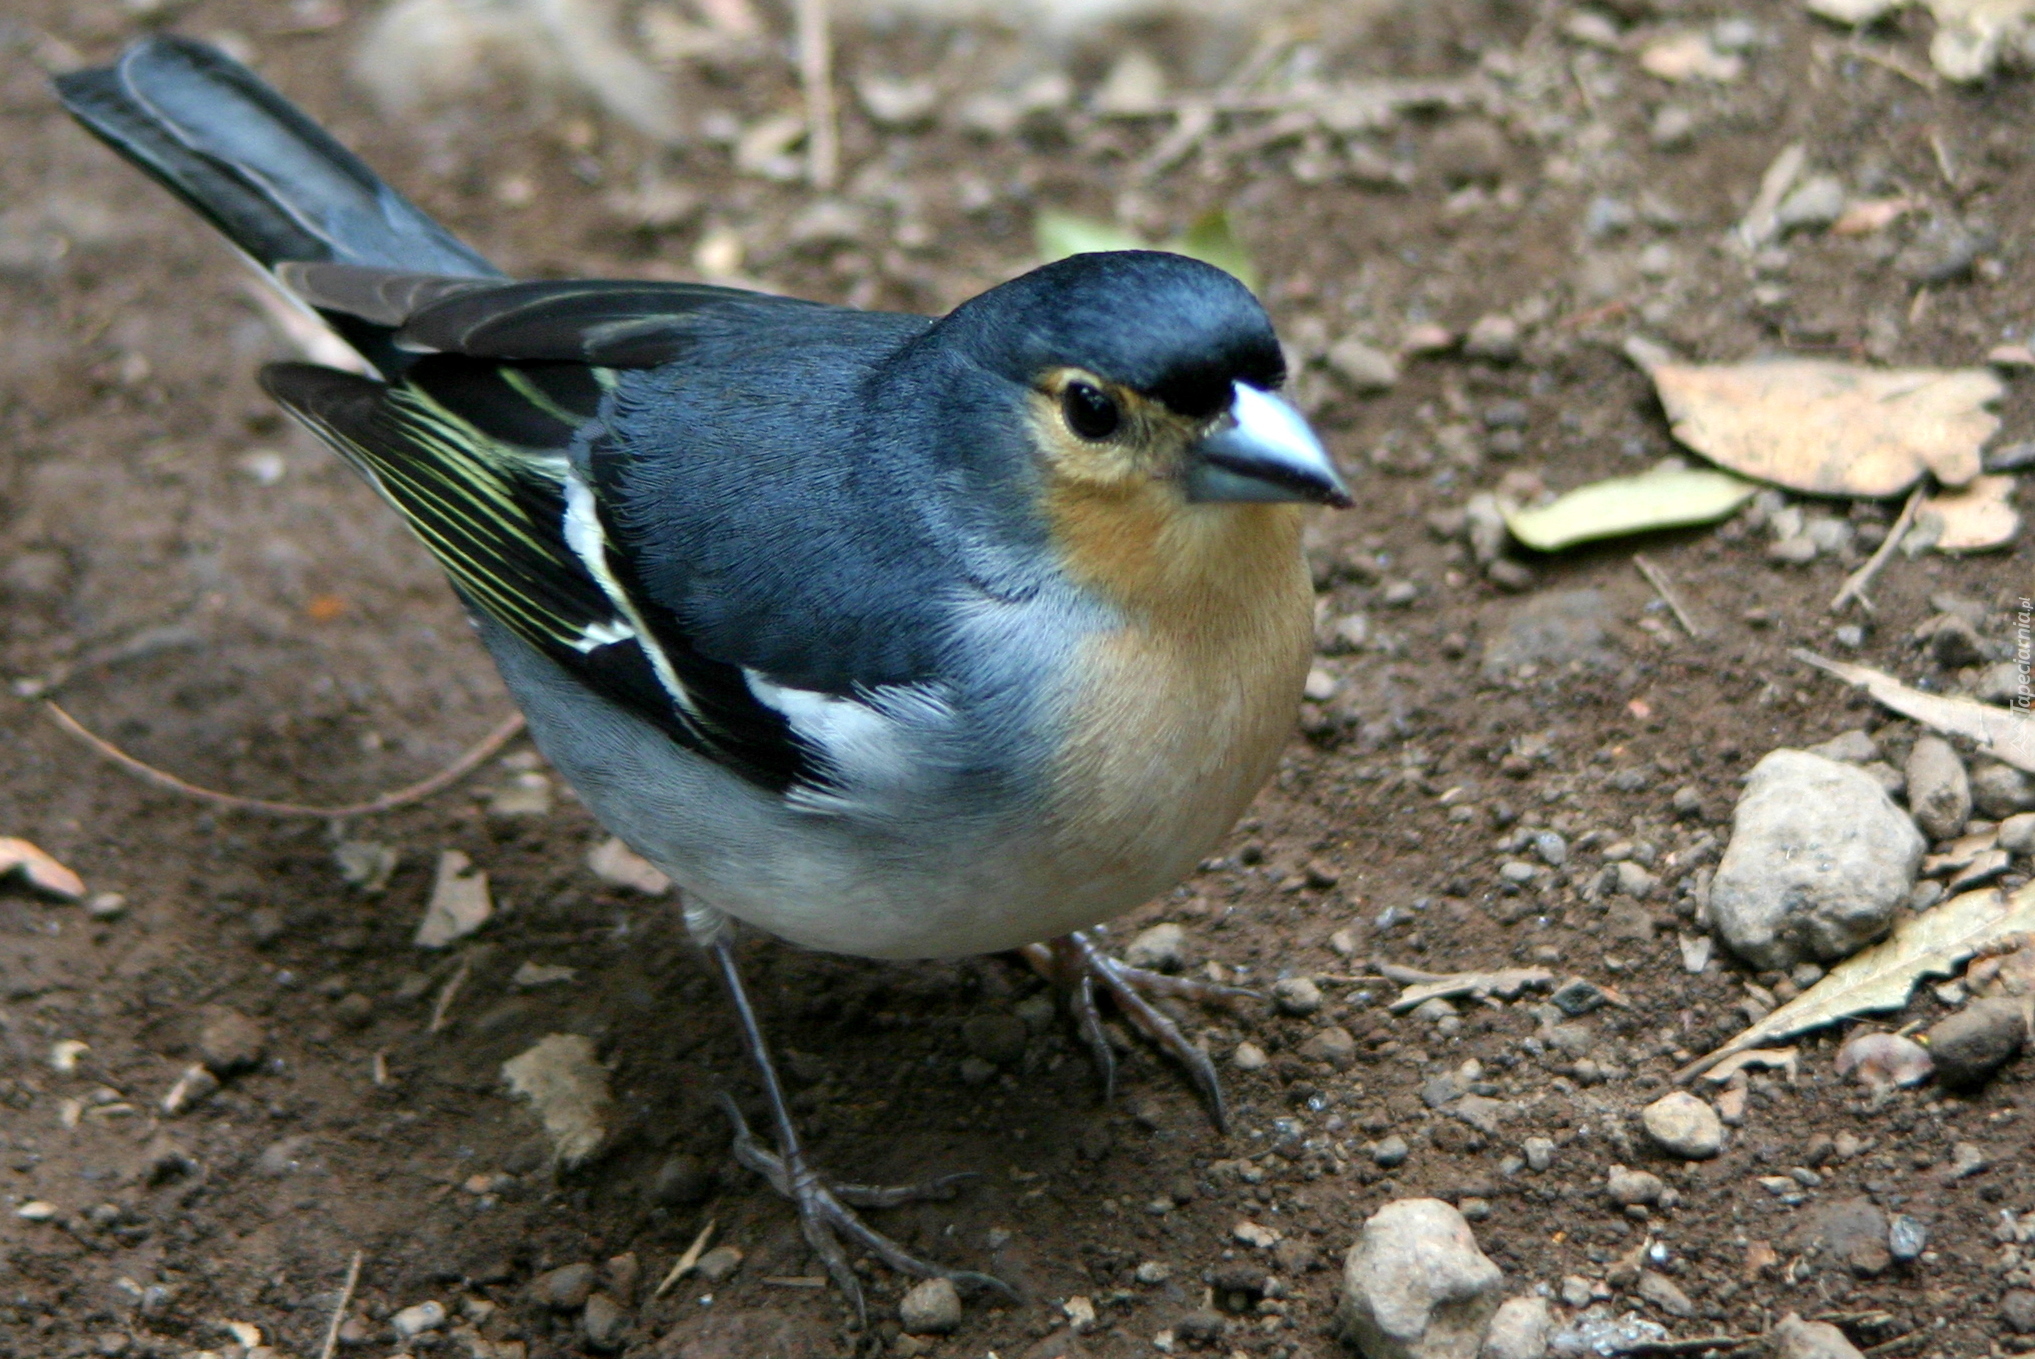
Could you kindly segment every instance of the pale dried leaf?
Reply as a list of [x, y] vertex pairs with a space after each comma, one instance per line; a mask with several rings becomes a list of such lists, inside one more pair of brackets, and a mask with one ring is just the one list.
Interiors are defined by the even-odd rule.
[[1839, 1050], [1834, 1065], [1838, 1076], [1853, 1075], [1861, 1083], [1877, 1091], [1921, 1084], [1934, 1073], [1934, 1063], [1927, 1049], [1910, 1039], [1896, 1034], [1868, 1031], [1853, 1034]]
[[1901, 5], [1905, 0], [1807, 0], [1807, 7], [1811, 13], [1838, 23], [1857, 26], [1872, 24]]
[[1791, 1083], [1797, 1072], [1798, 1050], [1795, 1046], [1782, 1049], [1753, 1048], [1734, 1053], [1703, 1073], [1705, 1080], [1722, 1085], [1752, 1068], [1782, 1070]]
[[1911, 688], [1889, 674], [1866, 666], [1832, 660], [1800, 648], [1790, 652], [1797, 659], [1863, 688], [1880, 704], [1945, 734], [1965, 737], [1976, 743], [1980, 753], [2035, 774], [2035, 719], [2017, 714], [2014, 710], [1981, 703], [1970, 699], [1946, 697]]
[[633, 851], [618, 837], [610, 837], [589, 852], [586, 862], [590, 870], [603, 881], [650, 896], [663, 895], [672, 886], [670, 878], [647, 860]]
[[1545, 968], [1530, 967], [1436, 975], [1409, 986], [1388, 1007], [1392, 1013], [1405, 1013], [1432, 999], [1447, 999], [1466, 995], [1478, 999], [1488, 996], [1510, 999], [1529, 989], [1540, 989], [1552, 985], [1553, 974]]
[[2016, 931], [2035, 928], [2035, 884], [2028, 884], [2008, 898], [1996, 890], [1967, 893], [1902, 922], [1886, 939], [1835, 965], [1825, 977], [1795, 999], [1783, 1005], [1720, 1048], [1677, 1072], [1677, 1080], [1686, 1080], [1747, 1049], [1863, 1013], [1897, 1009], [1906, 1003], [1915, 983], [1925, 976], [1948, 974], [1989, 943]]
[[1962, 486], [1980, 474], [1980, 449], [1999, 427], [1999, 418], [1983, 408], [2003, 394], [2003, 382], [1988, 369], [1875, 369], [1828, 360], [1788, 359], [1733, 365], [1694, 365], [1669, 361], [1658, 347], [1627, 345], [1627, 351], [1648, 370], [1679, 441], [1732, 472], [1808, 494], [1883, 499], [1903, 493], [1927, 471], [1947, 486]]
[[1634, 476], [1612, 478], [1582, 486], [1545, 505], [1505, 511], [1505, 525], [1522, 544], [1540, 551], [1555, 551], [1578, 543], [1616, 536], [1703, 524], [1724, 518], [1757, 493], [1760, 487], [1739, 477], [1707, 469], [1665, 469]]
[[612, 1124], [613, 1108], [606, 1071], [599, 1063], [593, 1041], [578, 1034], [551, 1034], [503, 1065], [502, 1072], [514, 1094], [528, 1100], [541, 1121], [559, 1167], [567, 1170], [590, 1159], [606, 1144]]
[[85, 895], [85, 886], [79, 876], [40, 848], [27, 840], [0, 836], [0, 879], [18, 873], [32, 886], [41, 891], [68, 901], [80, 900]]
[[1936, 551], [1949, 553], [1990, 551], [2010, 546], [2020, 531], [2020, 517], [2010, 503], [2015, 478], [2005, 475], [1981, 475], [1960, 489], [1942, 492], [1925, 500], [1917, 513], [1917, 526], [1929, 527], [1933, 518], [1932, 545]]
[[2025, 936], [2015, 936], [2004, 942], [2012, 947], [1997, 945], [1967, 966], [1963, 983], [1972, 994], [1984, 996], [2020, 996], [2035, 995], [2035, 940]]
[[414, 937], [417, 947], [440, 948], [480, 929], [493, 914], [493, 905], [485, 872], [474, 871], [468, 857], [459, 851], [447, 850], [439, 856], [431, 898]]
[[1642, 50], [1639, 60], [1642, 69], [1659, 78], [1674, 83], [1693, 81], [1728, 83], [1737, 80], [1744, 70], [1744, 61], [1739, 55], [1719, 51], [1702, 32], [1684, 31], [1668, 34], [1652, 42]]

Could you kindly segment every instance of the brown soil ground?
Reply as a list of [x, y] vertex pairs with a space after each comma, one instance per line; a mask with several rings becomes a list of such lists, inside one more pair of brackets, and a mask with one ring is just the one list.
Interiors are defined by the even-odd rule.
[[[1745, 76], [1721, 87], [1671, 87], [1563, 34], [1567, 8], [1467, 1], [1321, 9], [1304, 44], [1326, 76], [1491, 77], [1497, 114], [1410, 114], [1356, 143], [1412, 173], [1397, 187], [1330, 164], [1334, 146], [1238, 136], [1141, 183], [1136, 169], [1164, 127], [1049, 113], [996, 140], [948, 124], [880, 133], [849, 100], [843, 150], [864, 239], [800, 243], [807, 189], [734, 174], [724, 143], [658, 157], [600, 120], [501, 95], [417, 127], [384, 122], [340, 74], [362, 24], [284, 34], [302, 5], [200, 0], [177, 14], [182, 31], [240, 33], [265, 74], [459, 232], [517, 273], [685, 276], [702, 237], [731, 227], [768, 286], [823, 299], [937, 310], [1025, 267], [1038, 205], [1125, 217], [1158, 239], [1227, 204], [1300, 351], [1508, 309], [1527, 321], [1517, 363], [1420, 358], [1388, 394], [1357, 400], [1319, 369], [1301, 387], [1360, 490], [1360, 507], [1318, 525], [1325, 594], [1372, 624], [1364, 650], [1323, 662], [1347, 683], [1205, 871], [1115, 929], [1179, 921], [1195, 954], [1262, 985], [1288, 973], [1345, 978], [1374, 956], [1437, 971], [1538, 962], [1615, 987], [1629, 1004], [1587, 1016], [1576, 1052], [1536, 1051], [1531, 1005], [1469, 1006], [1452, 1032], [1383, 1011], [1390, 987], [1334, 980], [1312, 1019], [1245, 1004], [1188, 1015], [1222, 1060], [1238, 1126], [1220, 1138], [1174, 1069], [1129, 1041], [1111, 1108], [1070, 1032], [1035, 1034], [1021, 1065], [978, 1087], [960, 1081], [968, 1019], [1011, 1010], [1041, 985], [1005, 958], [893, 967], [752, 941], [749, 975], [824, 1166], [864, 1180], [982, 1171], [955, 1200], [876, 1215], [908, 1245], [1019, 1285], [1022, 1305], [974, 1304], [938, 1356], [1152, 1355], [1154, 1334], [1256, 1356], [1328, 1356], [1340, 1254], [1378, 1203], [1416, 1193], [1488, 1202], [1476, 1233], [1516, 1287], [1605, 1276], [1650, 1233], [1695, 1316], [1630, 1301], [1682, 1336], [1755, 1334], [1785, 1311], [1839, 1317], [1858, 1343], [1913, 1357], [2000, 1353], [1997, 1210], [2035, 1207], [2024, 1068], [1963, 1099], [1924, 1087], [1874, 1108], [1832, 1072], [1832, 1035], [1807, 1040], [1798, 1082], [1761, 1077], [1722, 1157], [1670, 1165], [1634, 1141], [1630, 1112], [1665, 1090], [1672, 1069], [1738, 1030], [1748, 975], [1726, 961], [1686, 974], [1675, 939], [1746, 771], [1764, 752], [1886, 722], [1787, 654], [1839, 648], [1826, 604], [1857, 554], [1783, 568], [1743, 522], [1644, 544], [1712, 632], [1694, 643], [1669, 622], [1622, 545], [1531, 562], [1531, 591], [1602, 590], [1613, 626], [1602, 649], [1573, 666], [1487, 673], [1483, 652], [1524, 598], [1485, 582], [1446, 518], [1473, 492], [1531, 475], [1560, 490], [1668, 455], [1665, 419], [1616, 342], [1641, 330], [1706, 360], [1787, 351], [1961, 366], [2035, 325], [2035, 183], [2025, 78], [1928, 88], [1926, 16], [1851, 40], [1779, 4], [1617, 0], [1621, 24], [1753, 22]], [[672, 1356], [836, 1355], [855, 1344], [836, 1294], [771, 1283], [818, 1273], [784, 1204], [732, 1162], [715, 1092], [755, 1093], [721, 1001], [668, 904], [603, 885], [583, 864], [600, 831], [567, 795], [542, 815], [492, 815], [489, 793], [531, 766], [513, 754], [435, 800], [346, 828], [218, 813], [97, 761], [25, 700], [0, 707], [0, 833], [33, 840], [129, 904], [116, 918], [1, 889], [0, 1355], [226, 1353], [241, 1320], [290, 1356], [315, 1355], [351, 1255], [365, 1257], [346, 1354], [393, 1354], [390, 1313], [433, 1297], [537, 1357], [586, 1353], [574, 1319], [528, 1300], [535, 1273], [631, 1253], [654, 1281], [710, 1218], [748, 1257], [733, 1277], [635, 1306], [628, 1352]], [[61, 679], [56, 695], [94, 729], [195, 782], [259, 795], [341, 803], [424, 776], [504, 717], [509, 703], [433, 565], [354, 475], [277, 417], [252, 375], [287, 350], [208, 231], [71, 126], [36, 63], [108, 56], [133, 32], [130, 7], [13, 0], [0, 72], [0, 431], [0, 674]], [[500, 1063], [548, 1032], [590, 1035], [610, 1068], [626, 1126], [596, 1164], [554, 1182], [530, 1119], [502, 1091]], [[2035, 557], [2025, 537], [2011, 555], [1893, 560], [1856, 657], [1954, 687], [1908, 639], [1949, 593], [1983, 607], [1982, 637], [2003, 648]], [[1919, 212], [1870, 237], [1797, 236], [1759, 272], [1720, 245], [1779, 149], [1794, 140], [1861, 193], [1915, 198]], [[1794, 1209], [1759, 1184], [1845, 1131], [1871, 1147], [1826, 1169], [1810, 1204], [1858, 1194], [1928, 1225], [1928, 1254], [1868, 1278], [1802, 1256]], [[1012, 38], [959, 39], [907, 24], [842, 37], [844, 75], [930, 71], [949, 92], [1016, 78], [1038, 56]], [[230, 1006], [266, 1028], [265, 1059], [182, 1118], [152, 1112], [193, 1056], [205, 1006]], [[789, 105], [796, 89], [780, 52], [697, 62], [675, 78], [704, 129]], [[453, 957], [410, 944], [440, 850], [460, 849], [491, 875], [501, 914]], [[1474, 1057], [1512, 1114], [1494, 1139], [1424, 1106], [1422, 1084]], [[1210, 26], [1136, 29], [1186, 86], [1216, 79], [1249, 45]], [[1660, 887], [1637, 907], [1588, 892], [1613, 841], [1649, 844]], [[1603, 1200], [1610, 1162], [1661, 1172], [1682, 1202], [1641, 1224]], [[1577, 852], [1522, 894], [1498, 876], [1522, 827], [1562, 831]], [[653, 164], [701, 205], [654, 230], [614, 198]], [[402, 864], [378, 897], [350, 888], [334, 861], [335, 837], [393, 845]], [[1982, 236], [1975, 269], [1922, 283], [1916, 257], [1962, 227]], [[1361, 1061], [1341, 1072], [1295, 1051], [1328, 1022], [1357, 1034]], [[2003, 440], [2035, 435], [2035, 383], [2011, 384]], [[1503, 1160], [1535, 1134], [1559, 1144], [1550, 1171], [1509, 1173]], [[1648, 132], [1666, 103], [1695, 115], [1687, 144], [1659, 150]], [[1126, 33], [1063, 54], [1085, 90]], [[578, 969], [571, 981], [518, 991], [510, 977], [526, 960]], [[1941, 1171], [1957, 1142], [1980, 1146], [1992, 1168], [1952, 1182]], [[1519, 438], [1487, 435], [1481, 418], [1506, 401], [1524, 421]], [[1097, 1323], [1070, 1343], [1062, 1301], [1090, 1298]], [[1272, 1271], [1286, 1296], [1255, 1307], [1234, 1289]], [[1396, 1133], [1412, 1155], [1388, 1174], [1365, 1149]], [[872, 1270], [874, 1314], [891, 1318], [902, 1281]], [[1283, 1234], [1269, 1254], [1232, 1237], [1241, 1218]], [[1246, 1038], [1272, 1057], [1248, 1074], [1227, 1059]], [[67, 1075], [49, 1057], [67, 1039], [90, 1045]], [[455, 971], [465, 979], [432, 1033], [432, 1006]], [[1849, 519], [1884, 526], [1897, 506], [1863, 505]], [[1901, 1023], [1939, 1012], [1926, 988]], [[413, 1350], [465, 1353], [440, 1333]]]

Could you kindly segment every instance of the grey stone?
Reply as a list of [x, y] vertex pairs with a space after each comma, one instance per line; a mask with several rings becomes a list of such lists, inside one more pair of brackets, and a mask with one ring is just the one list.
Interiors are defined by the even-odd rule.
[[1582, 977], [1571, 977], [1552, 993], [1549, 1001], [1558, 1009], [1571, 1017], [1579, 1017], [1591, 1012], [1607, 1003], [1608, 999], [1602, 988]]
[[718, 1284], [732, 1275], [740, 1266], [744, 1259], [743, 1253], [737, 1246], [723, 1245], [711, 1249], [701, 1256], [696, 1266], [696, 1271], [701, 1278], [712, 1284]]
[[1775, 211], [1775, 224], [1784, 231], [1794, 229], [1819, 229], [1830, 226], [1843, 214], [1846, 204], [1846, 195], [1842, 183], [1832, 176], [1815, 176], [1803, 182], [1785, 197]]
[[1390, 1201], [1366, 1221], [1345, 1260], [1343, 1291], [1337, 1314], [1337, 1330], [1369, 1359], [1476, 1359], [1487, 1325], [1497, 1309], [1503, 1274], [1481, 1251], [1465, 1218], [1452, 1206], [1434, 1198]]
[[1928, 1234], [1926, 1226], [1916, 1218], [1907, 1214], [1899, 1214], [1892, 1219], [1888, 1228], [1888, 1247], [1893, 1260], [1902, 1263], [1912, 1262], [1922, 1254], [1928, 1242]]
[[2023, 440], [1996, 446], [1985, 453], [1983, 463], [1984, 470], [1991, 473], [2004, 473], [2022, 470], [2035, 465], [2035, 440]]
[[1965, 766], [1953, 747], [1939, 736], [1925, 735], [1917, 739], [1904, 766], [1909, 807], [1917, 825], [1932, 840], [1950, 839], [1960, 835], [1972, 811], [1972, 794]]
[[1499, 1135], [1503, 1121], [1512, 1114], [1511, 1106], [1503, 1101], [1472, 1093], [1463, 1096], [1447, 1109], [1449, 1114], [1488, 1137], [1495, 1138]]
[[406, 1343], [424, 1333], [438, 1329], [448, 1319], [444, 1305], [436, 1300], [429, 1300], [399, 1310], [389, 1317], [389, 1323], [399, 1340]]
[[1888, 1244], [1888, 1222], [1882, 1213], [1867, 1197], [1855, 1196], [1824, 1202], [1809, 1210], [1799, 1231], [1797, 1246], [1839, 1263], [1861, 1278], [1875, 1277], [1884, 1272], [1893, 1259]]
[[1391, 389], [1400, 379], [1399, 363], [1389, 354], [1361, 341], [1352, 338], [1339, 341], [1328, 350], [1326, 358], [1331, 369], [1348, 382], [1353, 390], [1361, 394], [1379, 393]]
[[1187, 935], [1180, 925], [1168, 922], [1153, 926], [1137, 934], [1125, 949], [1124, 958], [1131, 965], [1158, 971], [1173, 973], [1183, 970], [1189, 963]]
[[1545, 1298], [1529, 1295], [1507, 1299], [1496, 1311], [1484, 1338], [1480, 1359], [1544, 1359], [1553, 1325], [1551, 1307]]
[[914, 1335], [951, 1333], [960, 1326], [962, 1319], [962, 1304], [955, 1284], [944, 1278], [933, 1278], [922, 1281], [907, 1292], [899, 1303], [900, 1324], [906, 1332]]
[[257, 1022], [227, 1007], [213, 1006], [205, 1009], [198, 1042], [201, 1060], [212, 1073], [222, 1078], [250, 1069], [259, 1064], [265, 1052], [266, 1034]]
[[1973, 808], [1982, 816], [1997, 821], [2035, 809], [2035, 778], [2005, 763], [1986, 761], [1978, 764], [1970, 773], [1969, 784]]
[[1298, 1049], [1298, 1055], [1307, 1060], [1326, 1062], [1338, 1071], [1347, 1070], [1354, 1064], [1356, 1053], [1356, 1040], [1347, 1030], [1339, 1026], [1331, 1026], [1322, 1029], [1305, 1041]]
[[2005, 996], [1978, 999], [1934, 1025], [1926, 1035], [1939, 1082], [1949, 1088], [1969, 1088], [1983, 1084], [2019, 1051], [2027, 1035], [2022, 999]]
[[650, 1183], [649, 1196], [654, 1203], [668, 1207], [684, 1207], [702, 1202], [714, 1192], [718, 1177], [716, 1169], [698, 1157], [687, 1153], [674, 1153], [659, 1166]]
[[1864, 1359], [1861, 1354], [1835, 1325], [1824, 1322], [1805, 1321], [1794, 1313], [1789, 1313], [1770, 1329], [1769, 1339], [1774, 1359]]
[[1519, 324], [1510, 317], [1502, 314], [1487, 314], [1474, 322], [1466, 333], [1463, 344], [1463, 352], [1467, 357], [1508, 364], [1520, 356], [1521, 337]]
[[1376, 1165], [1386, 1169], [1396, 1168], [1407, 1160], [1410, 1154], [1410, 1146], [1403, 1137], [1393, 1134], [1382, 1139], [1373, 1145], [1370, 1151], [1371, 1158]]
[[528, 1287], [531, 1300], [539, 1306], [558, 1311], [574, 1311], [584, 1306], [593, 1290], [595, 1270], [591, 1263], [579, 1262], [553, 1269], [537, 1276]]
[[1841, 960], [1886, 933], [1913, 883], [1925, 846], [1920, 833], [1871, 777], [1859, 769], [1798, 750], [1772, 751], [1756, 765], [1734, 812], [1733, 834], [1710, 885], [1710, 915], [1719, 938], [1741, 957], [1761, 968], [1784, 969], [1804, 960]]
[[1996, 845], [2016, 855], [2035, 856], [2035, 812], [2007, 817], [1998, 828]]
[[1830, 739], [1807, 748], [1809, 753], [1840, 762], [1863, 765], [1880, 758], [1880, 751], [1868, 732], [1862, 729], [1851, 729]]
[[963, 1025], [963, 1039], [971, 1054], [985, 1061], [1001, 1066], [1014, 1064], [1023, 1058], [1029, 1038], [1030, 1031], [1022, 1018], [1010, 1012], [972, 1015]]
[[1512, 611], [1501, 630], [1487, 646], [1482, 664], [1485, 675], [1500, 679], [1527, 663], [1547, 669], [1567, 668], [1572, 662], [1594, 672], [1614, 669], [1622, 662], [1610, 633], [1616, 614], [1604, 593], [1596, 588], [1536, 595]]
[[1522, 1145], [1522, 1149], [1528, 1168], [1537, 1173], [1544, 1172], [1550, 1168], [1553, 1163], [1556, 1146], [1550, 1138], [1536, 1136], [1525, 1139]]
[[1659, 1177], [1649, 1172], [1632, 1170], [1621, 1165], [1612, 1165], [1607, 1172], [1606, 1190], [1610, 1198], [1620, 1206], [1645, 1205], [1659, 1204], [1666, 1187]]
[[2001, 1299], [2000, 1318], [2007, 1328], [2017, 1334], [2035, 1334], [2035, 1293], [2025, 1289], [2011, 1289]]
[[1696, 1307], [1686, 1293], [1664, 1275], [1647, 1269], [1641, 1273], [1636, 1290], [1642, 1299], [1673, 1316], [1686, 1318], [1696, 1315]]
[[613, 1298], [603, 1293], [595, 1293], [589, 1297], [583, 1309], [580, 1322], [582, 1334], [589, 1348], [605, 1354], [622, 1348], [630, 1319], [627, 1311]]
[[1533, 846], [1536, 854], [1550, 867], [1562, 867], [1568, 860], [1569, 848], [1566, 840], [1557, 831], [1543, 830], [1536, 833], [1533, 838]]
[[1717, 1154], [1722, 1144], [1722, 1124], [1716, 1111], [1705, 1101], [1685, 1091], [1676, 1091], [1657, 1100], [1642, 1110], [1641, 1120], [1649, 1136], [1663, 1148], [1686, 1159], [1707, 1159]]
[[1287, 977], [1276, 982], [1271, 989], [1273, 1003], [1283, 1013], [1295, 1016], [1306, 1016], [1320, 1009], [1323, 1002], [1322, 992], [1312, 980], [1304, 977]]
[[1940, 667], [1953, 670], [1978, 664], [1985, 659], [1985, 646], [1974, 621], [1961, 613], [1946, 611], [1929, 619], [1916, 630], [1915, 637], [1926, 646], [1931, 657]]
[[1649, 139], [1655, 148], [1661, 150], [1677, 150], [1685, 148], [1693, 142], [1697, 126], [1696, 116], [1684, 106], [1670, 104], [1659, 108], [1649, 128]]

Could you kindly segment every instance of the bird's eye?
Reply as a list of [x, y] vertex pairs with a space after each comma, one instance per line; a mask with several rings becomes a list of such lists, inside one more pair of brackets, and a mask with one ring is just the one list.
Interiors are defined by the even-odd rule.
[[1112, 398], [1088, 382], [1074, 381], [1064, 389], [1062, 397], [1063, 416], [1071, 430], [1084, 440], [1097, 441], [1106, 439], [1117, 430], [1121, 422], [1121, 413], [1117, 404]]

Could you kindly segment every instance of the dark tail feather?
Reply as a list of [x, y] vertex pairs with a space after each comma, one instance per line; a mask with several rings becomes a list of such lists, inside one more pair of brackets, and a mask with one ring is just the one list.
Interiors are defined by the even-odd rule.
[[[500, 272], [382, 181], [368, 167], [248, 70], [208, 44], [160, 35], [135, 44], [111, 67], [68, 74], [54, 81], [63, 104], [88, 129], [191, 206], [265, 269], [289, 261], [338, 263], [444, 275], [500, 277]], [[326, 317], [371, 360], [402, 367], [380, 330], [351, 317]]]

